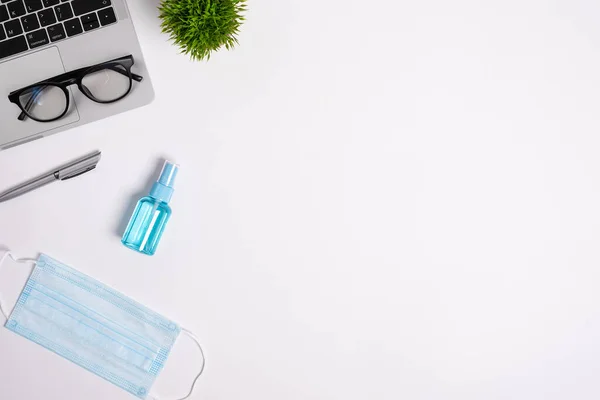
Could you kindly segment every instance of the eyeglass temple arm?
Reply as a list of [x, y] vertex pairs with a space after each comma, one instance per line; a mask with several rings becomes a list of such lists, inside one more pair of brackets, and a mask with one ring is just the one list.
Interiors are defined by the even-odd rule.
[[[113, 65], [106, 67], [124, 76], [129, 77], [129, 73], [126, 71], [121, 70], [123, 69], [115, 68], [117, 67]], [[134, 73], [131, 72], [131, 78], [137, 82], [141, 82], [143, 79], [143, 77]]]
[[20, 121], [24, 121], [27, 117], [26, 113], [23, 111], [19, 114], [18, 119]]

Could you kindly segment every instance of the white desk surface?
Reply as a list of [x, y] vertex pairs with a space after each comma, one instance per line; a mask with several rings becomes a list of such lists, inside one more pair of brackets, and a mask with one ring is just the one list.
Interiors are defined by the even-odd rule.
[[[0, 243], [25, 257], [47, 253], [107, 283], [196, 332], [202, 339], [209, 362], [194, 399], [224, 400], [503, 399], [599, 399], [600, 388], [600, 138], [600, 4], [591, 0], [425, 1], [251, 1], [237, 50], [217, 54], [207, 63], [191, 63], [159, 32], [155, 0], [129, 2], [158, 96], [151, 106], [0, 153], [0, 187], [7, 187], [90, 150], [101, 149], [104, 157], [96, 172], [68, 182], [57, 183], [0, 206]], [[5, 329], [0, 329], [0, 397], [4, 400], [129, 400], [131, 395]], [[134, 203], [147, 189], [158, 159], [167, 156], [182, 165], [173, 204], [174, 213], [156, 257], [143, 257], [123, 247], [118, 240]], [[181, 339], [155, 389], [170, 396], [184, 393], [199, 364], [191, 343]], [[12, 306], [30, 270], [10, 262], [0, 270], [0, 290]]]

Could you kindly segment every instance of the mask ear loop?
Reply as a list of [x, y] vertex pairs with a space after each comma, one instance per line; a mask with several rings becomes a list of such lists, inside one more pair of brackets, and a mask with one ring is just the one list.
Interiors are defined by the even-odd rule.
[[[0, 259], [0, 267], [6, 259], [9, 258], [18, 263], [34, 262], [34, 265], [37, 264], [37, 260], [33, 259], [25, 258], [16, 258], [10, 251], [6, 251]], [[0, 292], [0, 311], [7, 321], [9, 318], [9, 313], [6, 312], [7, 309]]]
[[[202, 358], [202, 365], [199, 372], [195, 377], [192, 384], [190, 390], [186, 396], [181, 398], [175, 400], [185, 400], [189, 398], [194, 392], [199, 379], [203, 373], [205, 368], [206, 360], [202, 347], [198, 338], [190, 331], [182, 327], [181, 331], [193, 340], [198, 348], [201, 354]], [[148, 399], [155, 400], [160, 400], [158, 396], [150, 395]]]

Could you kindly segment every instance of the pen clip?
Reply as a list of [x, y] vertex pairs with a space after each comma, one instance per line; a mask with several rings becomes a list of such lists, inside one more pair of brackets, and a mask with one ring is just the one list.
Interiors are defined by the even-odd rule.
[[54, 173], [55, 178], [62, 181], [76, 177], [90, 171], [94, 169], [100, 160], [101, 156], [101, 152], [96, 152], [85, 156], [61, 167], [57, 170]]
[[96, 168], [96, 165], [94, 165], [92, 166], [80, 171], [75, 171], [71, 174], [68, 175], [64, 177], [61, 177], [60, 180], [64, 181], [70, 179], [71, 179], [91, 171]]

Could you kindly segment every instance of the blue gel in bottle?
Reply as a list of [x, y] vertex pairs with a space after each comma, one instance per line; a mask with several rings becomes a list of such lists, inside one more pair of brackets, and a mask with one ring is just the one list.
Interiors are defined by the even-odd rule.
[[153, 186], [149, 196], [140, 199], [126, 229], [121, 242], [127, 247], [131, 249], [147, 255], [154, 255], [157, 247], [163, 234], [165, 227], [171, 215], [171, 209], [168, 204], [174, 192], [174, 183], [178, 172], [179, 166], [166, 160], [160, 176], [158, 180]]

